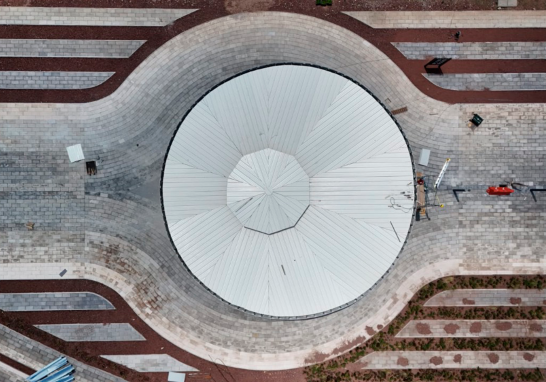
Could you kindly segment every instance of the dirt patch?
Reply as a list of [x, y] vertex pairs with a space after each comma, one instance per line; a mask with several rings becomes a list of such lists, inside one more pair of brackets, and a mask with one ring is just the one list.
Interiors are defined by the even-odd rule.
[[500, 331], [507, 331], [511, 329], [512, 327], [512, 323], [508, 322], [498, 322], [495, 324], [495, 328]]
[[423, 335], [427, 335], [432, 334], [430, 327], [428, 324], [419, 323], [416, 325], [416, 329], [419, 334]]
[[499, 358], [498, 354], [494, 353], [488, 353], [487, 356], [490, 362], [494, 364], [497, 364], [499, 362]]
[[455, 363], [457, 363], [461, 364], [462, 360], [462, 356], [461, 354], [457, 354], [453, 357], [455, 358], [453, 359]]
[[472, 323], [469, 330], [470, 330], [470, 333], [480, 333], [482, 329], [482, 324], [479, 322], [475, 322], [473, 323]]
[[313, 353], [312, 355], [305, 359], [305, 363], [320, 363], [324, 361], [331, 356], [336, 356], [340, 354], [344, 353], [365, 342], [367, 338], [360, 336], [352, 340], [347, 342], [342, 346], [333, 350], [330, 354], [321, 353], [317, 352]]
[[460, 328], [457, 324], [451, 323], [444, 326], [444, 331], [447, 333], [452, 335], [456, 333]]
[[429, 362], [435, 365], [436, 366], [443, 364], [443, 358], [438, 356], [433, 356], [435, 357], [430, 358]]
[[402, 366], [408, 366], [409, 362], [409, 360], [407, 358], [403, 357], [398, 357], [397, 361], [397, 365]]
[[475, 305], [475, 300], [470, 299], [466, 298], [463, 298], [462, 301], [463, 304], [466, 305]]
[[383, 329], [385, 327], [382, 325], [378, 325], [377, 327], [377, 331], [378, 329], [379, 331]]
[[275, 0], [226, 0], [224, 4], [226, 9], [229, 13], [254, 12], [262, 11], [266, 11], [275, 6]]
[[368, 362], [359, 361], [355, 361], [357, 362], [351, 363], [346, 365], [346, 370], [347, 370], [352, 373], [355, 372], [359, 372], [368, 365]]
[[524, 360], [528, 361], [529, 362], [533, 361], [535, 357], [533, 354], [528, 353], [524, 353], [523, 356]]
[[542, 332], [543, 330], [543, 326], [539, 324], [535, 323], [531, 323], [529, 327], [530, 330], [534, 332]]
[[366, 326], [365, 330], [368, 335], [373, 336], [373, 335], [377, 333], [376, 332], [372, 327]]
[[517, 297], [511, 297], [510, 299], [510, 303], [514, 305], [518, 305], [521, 304], [522, 300], [521, 298]]

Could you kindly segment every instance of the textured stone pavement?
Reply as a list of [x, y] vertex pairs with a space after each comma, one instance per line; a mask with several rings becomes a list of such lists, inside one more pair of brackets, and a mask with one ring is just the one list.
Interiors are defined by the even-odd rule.
[[361, 11], [343, 12], [374, 28], [489, 28], [540, 28], [546, 26], [546, 11], [540, 10], [533, 10], [531, 11], [512, 11], [508, 12], [496, 11]]
[[9, 366], [0, 363], [0, 379], [4, 382], [20, 382], [24, 379], [19, 375], [15, 373], [13, 369], [9, 368]]
[[508, 337], [512, 338], [529, 337], [546, 337], [546, 321], [542, 320], [412, 320], [396, 334], [396, 337], [403, 338], [408, 338], [455, 337]]
[[546, 305], [546, 290], [505, 289], [457, 289], [459, 290], [444, 291], [434, 296], [427, 301], [423, 306], [517, 306], [542, 306]]
[[146, 41], [140, 40], [65, 40], [43, 39], [0, 39], [0, 57], [77, 57], [88, 58], [92, 57], [99, 58], [124, 58], [129, 57]]
[[58, 324], [36, 325], [36, 327], [64, 340], [68, 342], [111, 341], [143, 341], [146, 339], [139, 333], [128, 323], [102, 323], [100, 324]]
[[166, 354], [145, 354], [141, 355], [101, 355], [104, 358], [123, 365], [134, 370], [142, 372], [167, 372], [171, 371], [180, 372], [197, 372], [198, 370], [179, 361]]
[[46, 311], [69, 310], [110, 310], [115, 309], [110, 302], [101, 296], [93, 293], [81, 292], [72, 292], [68, 293], [58, 292], [53, 293], [0, 293], [0, 309], [6, 311]]
[[408, 352], [399, 351], [389, 351], [385, 352], [374, 352], [364, 357], [359, 361], [363, 365], [363, 369], [437, 369], [454, 368], [458, 369], [463, 368], [503, 369], [532, 368], [543, 367], [546, 363], [546, 352], [536, 351], [511, 351], [507, 352], [491, 351], [415, 351]]
[[38, 71], [31, 72], [29, 71], [0, 71], [0, 89], [88, 89], [102, 84], [112, 76], [115, 72], [60, 72]]
[[546, 73], [459, 73], [453, 74], [447, 73], [442, 75], [434, 74], [423, 74], [429, 81], [438, 86], [445, 89], [458, 90], [473, 90], [478, 91], [482, 90], [501, 91], [505, 91], [524, 90], [528, 91], [537, 90], [546, 90]]
[[168, 24], [195, 11], [195, 9], [171, 9], [149, 8], [93, 8], [71, 7], [16, 7], [2, 6], [0, 16], [0, 25], [50, 25], [63, 26], [76, 25], [99, 26], [163, 26]]
[[425, 59], [435, 57], [445, 57], [455, 59], [546, 59], [546, 42], [523, 42], [473, 42], [469, 43], [449, 42], [436, 43], [426, 42], [398, 42], [392, 43], [407, 59]]
[[[528, 194], [515, 194], [510, 197], [489, 197], [485, 192], [487, 186], [513, 179], [541, 186], [546, 184], [543, 168], [546, 143], [545, 107], [541, 104], [450, 105], [432, 100], [420, 93], [385, 55], [351, 32], [326, 22], [296, 14], [250, 13], [221, 18], [194, 28], [169, 41], [145, 61], [112, 96], [89, 104], [0, 104], [0, 177], [6, 181], [0, 186], [0, 208], [7, 213], [0, 216], [0, 255], [4, 259], [0, 279], [57, 278], [64, 268], [68, 271], [62, 278], [86, 278], [99, 281], [118, 291], [147, 324], [174, 344], [204, 358], [247, 369], [269, 370], [291, 368], [313, 363], [318, 353], [330, 354], [337, 348], [348, 350], [369, 337], [364, 328], [389, 323], [422, 285], [447, 274], [546, 273], [546, 261], [543, 257], [546, 198], [539, 196], [536, 204]], [[453, 158], [438, 195], [445, 209], [430, 209], [431, 221], [415, 222], [401, 255], [386, 276], [357, 303], [338, 313], [308, 321], [271, 321], [233, 308], [206, 291], [185, 269], [171, 245], [164, 226], [159, 199], [159, 182], [164, 155], [175, 129], [186, 112], [210, 88], [236, 74], [258, 66], [285, 62], [311, 63], [339, 71], [366, 86], [390, 111], [407, 105], [408, 111], [396, 116], [416, 157], [422, 148], [432, 149], [429, 167], [415, 167], [435, 178], [446, 158]], [[87, 177], [83, 162], [69, 164], [64, 147], [82, 142], [87, 160], [98, 160], [98, 175]], [[475, 111], [486, 119], [479, 128], [472, 130], [466, 123]], [[473, 190], [460, 196], [461, 203], [457, 203], [448, 187], [469, 186]], [[25, 222], [36, 222], [34, 231], [26, 231]]]
[[[22, 335], [6, 327], [0, 325], [0, 353], [14, 360], [37, 371], [62, 355], [60, 353]], [[121, 382], [124, 380], [98, 369], [94, 368], [68, 357], [70, 363], [74, 366], [77, 372], [77, 380], [83, 382]]]

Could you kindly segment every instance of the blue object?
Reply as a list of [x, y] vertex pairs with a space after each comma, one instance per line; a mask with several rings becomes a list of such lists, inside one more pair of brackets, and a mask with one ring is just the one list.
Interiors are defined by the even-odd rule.
[[30, 382], [37, 382], [41, 380], [48, 375], [62, 367], [68, 363], [67, 359], [64, 357], [60, 357], [40, 370], [25, 379]]
[[74, 371], [74, 367], [72, 365], [68, 365], [68, 366], [60, 370], [58, 370], [48, 376], [40, 381], [41, 382], [58, 382], [60, 378], [66, 377], [67, 376]]

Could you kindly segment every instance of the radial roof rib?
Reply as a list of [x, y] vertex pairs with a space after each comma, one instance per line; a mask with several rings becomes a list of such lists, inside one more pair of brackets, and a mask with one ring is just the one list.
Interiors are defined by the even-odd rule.
[[217, 257], [221, 255], [232, 240], [242, 230], [242, 225], [227, 206], [213, 210], [179, 222], [170, 227], [170, 232], [175, 245], [186, 263], [189, 266], [196, 277], [200, 277], [201, 273], [206, 271], [211, 262]]
[[212, 115], [206, 106], [199, 103], [192, 110], [188, 115], [179, 129], [172, 143], [169, 153], [169, 159], [206, 171], [223, 176], [227, 177], [240, 159], [243, 156]]
[[268, 125], [271, 137], [270, 148], [294, 155], [299, 145], [313, 128], [348, 80], [340, 76], [333, 75], [327, 71], [315, 70], [309, 71], [307, 67], [278, 66], [270, 69], [268, 79], [271, 88], [268, 99], [269, 113], [269, 121]]
[[225, 206], [226, 202], [226, 192], [227, 184], [225, 178], [216, 174], [208, 172], [168, 159], [165, 168], [165, 179], [163, 183], [163, 193], [165, 200], [165, 210], [167, 221], [171, 225], [187, 218], [218, 208]]
[[249, 76], [240, 76], [231, 81], [229, 86], [220, 86], [206, 96], [201, 102], [205, 103], [224, 130], [226, 135], [234, 142], [241, 153], [245, 155], [264, 149], [268, 147], [267, 114], [267, 99], [261, 81], [255, 81], [251, 72]]
[[400, 226], [399, 232], [406, 231], [403, 226], [407, 227], [411, 218], [413, 206], [413, 182], [408, 180], [407, 174], [412, 171], [408, 151], [382, 154], [359, 162], [318, 174], [311, 179], [311, 204], [348, 216], [359, 221], [391, 229], [391, 223], [396, 226]]

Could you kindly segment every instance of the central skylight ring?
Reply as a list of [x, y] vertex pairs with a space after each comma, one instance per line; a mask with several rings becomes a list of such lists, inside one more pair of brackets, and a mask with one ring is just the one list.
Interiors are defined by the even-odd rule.
[[265, 149], [243, 156], [227, 180], [227, 204], [244, 227], [259, 232], [269, 235], [294, 227], [309, 206], [309, 178], [299, 163], [293, 156], [271, 149]]

